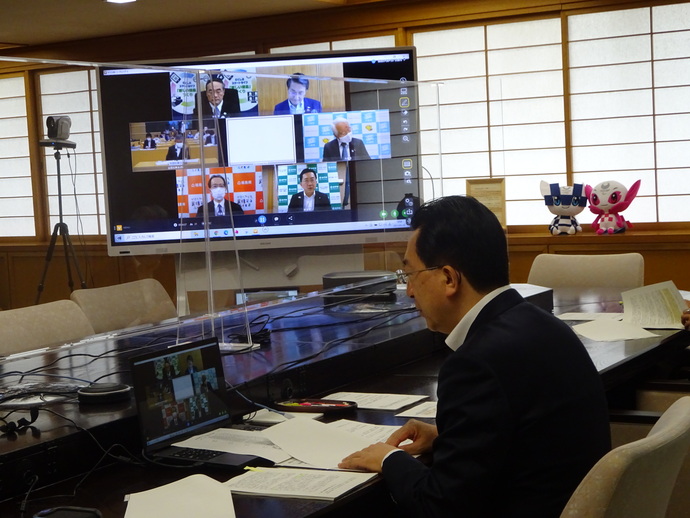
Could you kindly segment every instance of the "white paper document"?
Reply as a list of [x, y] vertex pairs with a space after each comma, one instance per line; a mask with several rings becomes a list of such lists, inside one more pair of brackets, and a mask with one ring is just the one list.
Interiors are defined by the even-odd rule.
[[[614, 320], [610, 318], [597, 318], [585, 323], [573, 326], [573, 330], [582, 336], [597, 341], [617, 341], [653, 337], [658, 335], [645, 330], [650, 329], [682, 329], [681, 318], [681, 313], [687, 306], [682, 296], [672, 281], [664, 282], [633, 289], [622, 293], [623, 311], [621, 320]], [[576, 318], [566, 318], [567, 313], [558, 317], [565, 320], [575, 320]]]
[[433, 401], [428, 401], [415, 406], [400, 413], [395, 415], [396, 417], [415, 418], [421, 418], [434, 419], [436, 418], [437, 402]]
[[260, 432], [225, 428], [221, 428], [193, 437], [175, 444], [173, 446], [221, 451], [229, 453], [251, 455], [257, 455], [277, 463], [287, 460], [291, 456], [278, 447]]
[[613, 341], [628, 340], [646, 338], [658, 336], [637, 325], [621, 321], [596, 320], [575, 325], [572, 328], [577, 334], [595, 341]]
[[221, 483], [205, 475], [196, 474], [172, 483], [142, 492], [129, 494], [125, 518], [149, 518], [153, 517], [178, 518], [188, 518], [200, 515], [202, 509], [204, 518], [235, 518], [235, 514], [231, 491]]
[[347, 401], [353, 401], [357, 403], [358, 408], [376, 410], [391, 410], [395, 411], [428, 397], [424, 395], [390, 394], [382, 393], [336, 392], [323, 399], [333, 399]]
[[647, 329], [683, 329], [681, 322], [681, 314], [687, 306], [680, 293], [672, 281], [663, 282], [626, 291], [621, 294], [624, 306], [624, 322], [638, 325]]
[[581, 321], [602, 320], [612, 321], [620, 321], [623, 317], [623, 313], [585, 313], [570, 312], [566, 313], [558, 314], [558, 318], [562, 320]]
[[381, 425], [366, 423], [345, 419], [341, 419], [327, 424], [327, 426], [351, 433], [367, 440], [371, 444], [379, 442], [385, 442], [395, 430], [399, 429], [401, 426], [393, 425]]
[[325, 500], [333, 500], [349, 492], [359, 486], [378, 476], [374, 473], [365, 473], [345, 471], [329, 471], [309, 469], [285, 468], [262, 468], [250, 470], [243, 474], [235, 477], [224, 483], [233, 493], [266, 495], [280, 497], [307, 498]]
[[321, 422], [305, 419], [291, 419], [282, 423], [277, 424], [259, 433], [271, 440], [277, 446], [293, 457], [311, 466], [326, 469], [337, 469], [338, 463], [345, 457], [370, 445], [372, 441], [336, 427], [332, 427]]

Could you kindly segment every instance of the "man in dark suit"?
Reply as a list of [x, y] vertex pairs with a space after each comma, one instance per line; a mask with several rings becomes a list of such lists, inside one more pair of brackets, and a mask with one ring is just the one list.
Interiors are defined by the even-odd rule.
[[324, 145], [323, 162], [334, 161], [363, 160], [371, 159], [362, 140], [353, 137], [351, 127], [348, 121], [343, 118], [335, 118], [332, 123], [332, 130], [335, 138]]
[[[558, 518], [571, 494], [593, 465], [611, 448], [606, 396], [599, 376], [583, 344], [565, 323], [525, 300], [510, 287], [506, 238], [498, 220], [488, 209], [471, 197], [451, 196], [426, 203], [413, 214], [411, 225], [413, 230], [399, 275], [430, 329], [447, 334], [446, 343], [452, 349], [438, 375], [436, 424], [410, 420], [384, 443], [377, 443], [344, 458], [339, 467], [381, 472], [394, 499], [406, 515], [430, 517], [509, 518], [525, 517]], [[411, 456], [430, 451], [434, 458], [430, 467]], [[411, 444], [399, 446], [409, 438]]]
[[322, 112], [321, 103], [317, 100], [305, 97], [309, 87], [309, 80], [305, 78], [303, 73], [295, 73], [286, 81], [287, 91], [287, 99], [274, 107], [274, 115], [291, 114], [316, 113]]
[[185, 138], [183, 134], [178, 134], [175, 136], [175, 140], [174, 144], [169, 147], [166, 156], [166, 160], [178, 160], [189, 159], [190, 157], [189, 149], [185, 144]]
[[240, 107], [238, 91], [232, 88], [226, 89], [222, 77], [215, 76], [207, 82], [205, 86], [207, 102], [202, 103], [202, 113], [204, 119], [213, 118], [224, 118], [237, 116], [240, 112]]
[[[227, 191], [227, 186], [226, 179], [220, 175], [212, 175], [208, 181], [208, 186], [213, 200], [207, 203], [207, 208], [209, 217], [219, 216], [229, 216], [231, 212], [236, 215], [243, 214], [243, 210], [240, 205], [225, 198]], [[204, 213], [204, 208], [202, 204], [197, 211], [196, 217], [203, 217]]]
[[301, 186], [304, 191], [296, 193], [292, 196], [288, 206], [288, 212], [301, 212], [314, 211], [331, 210], [330, 200], [328, 194], [316, 191], [317, 183], [315, 172], [311, 169], [307, 168], [302, 170], [299, 177]]
[[146, 136], [143, 142], [142, 147], [144, 149], [155, 149], [156, 147], [156, 142], [154, 138], [152, 137], [151, 133], [146, 133]]

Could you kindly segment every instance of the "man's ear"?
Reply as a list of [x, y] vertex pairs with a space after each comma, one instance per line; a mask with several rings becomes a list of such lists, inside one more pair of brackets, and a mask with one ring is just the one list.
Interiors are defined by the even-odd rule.
[[449, 266], [443, 266], [441, 270], [444, 276], [445, 281], [446, 289], [454, 292], [458, 290], [461, 284], [464, 280], [460, 272]]

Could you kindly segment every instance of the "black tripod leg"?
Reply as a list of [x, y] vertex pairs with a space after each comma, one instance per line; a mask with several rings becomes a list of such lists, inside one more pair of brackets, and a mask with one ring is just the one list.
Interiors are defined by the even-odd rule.
[[60, 230], [60, 225], [58, 222], [54, 227], [51, 237], [50, 243], [47, 251], [45, 260], [44, 269], [40, 280], [38, 285], [36, 299], [34, 304], [38, 304], [44, 288], [45, 281], [50, 263], [52, 259], [57, 237]]
[[72, 291], [72, 280], [71, 275], [69, 272], [69, 261], [71, 260], [80, 282], [80, 287], [83, 289], [88, 288], [80, 270], [80, 269], [77, 257], [67, 225], [63, 223], [62, 234], [63, 240], [63, 244], [65, 248], [65, 254], [68, 270], [68, 277], [70, 284], [70, 291]]
[[61, 227], [61, 234], [62, 238], [64, 255], [68, 282], [68, 286], [71, 294], [74, 288], [74, 284], [71, 271], [70, 262], [70, 257], [69, 253], [70, 251], [68, 243], [69, 243], [69, 238], [67, 229], [65, 225], [61, 223], [57, 224]]

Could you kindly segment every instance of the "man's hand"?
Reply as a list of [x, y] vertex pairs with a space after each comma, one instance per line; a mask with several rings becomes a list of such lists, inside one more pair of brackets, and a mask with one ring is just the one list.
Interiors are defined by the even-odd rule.
[[[377, 443], [369, 446], [344, 458], [339, 464], [338, 468], [360, 470], [381, 473], [383, 460], [388, 453], [395, 449], [401, 449], [411, 455], [417, 455], [431, 450], [432, 444], [438, 433], [436, 426], [412, 419], [397, 430], [387, 439], [386, 443]], [[413, 441], [408, 444], [400, 445], [407, 440]]]
[[382, 463], [385, 456], [391, 451], [395, 449], [394, 447], [383, 443], [375, 443], [365, 448], [346, 457], [339, 463], [338, 467], [342, 469], [350, 469], [367, 471], [379, 473], [382, 471]]
[[[407, 422], [407, 423], [397, 430], [387, 439], [386, 444], [398, 447], [403, 450], [412, 455], [416, 455], [430, 451], [434, 440], [438, 435], [437, 426], [412, 419]], [[405, 440], [412, 440], [410, 444], [401, 445]]]

